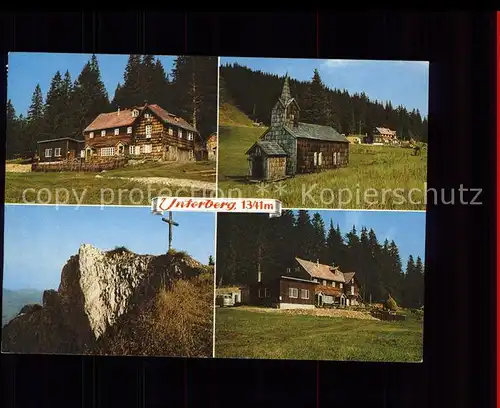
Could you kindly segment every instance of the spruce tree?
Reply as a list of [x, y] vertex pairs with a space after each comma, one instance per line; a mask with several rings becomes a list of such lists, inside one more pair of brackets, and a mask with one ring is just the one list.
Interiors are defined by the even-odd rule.
[[312, 255], [313, 259], [318, 260], [323, 263], [327, 261], [324, 259], [325, 253], [326, 244], [325, 229], [325, 225], [323, 220], [320, 214], [317, 211], [313, 216], [311, 223], [313, 228], [312, 245]]
[[417, 273], [413, 256], [409, 254], [402, 290], [402, 295], [403, 303], [404, 307], [411, 308], [415, 308], [416, 298], [416, 290], [415, 286]]
[[322, 125], [331, 124], [331, 112], [325, 87], [319, 75], [319, 71], [315, 68], [312, 80], [306, 91], [304, 93], [301, 102], [301, 115], [302, 121]]
[[63, 116], [67, 113], [66, 94], [63, 88], [63, 79], [61, 73], [57, 71], [52, 79], [45, 103], [44, 116], [44, 133], [43, 137], [46, 139], [53, 139], [63, 137], [65, 117]]
[[15, 110], [11, 100], [10, 99], [7, 101], [6, 114], [6, 158], [9, 159], [15, 158], [20, 153], [21, 147], [21, 142], [19, 139], [20, 136], [18, 122]]
[[71, 104], [73, 110], [78, 112], [75, 127], [78, 131], [81, 138], [81, 133], [99, 114], [109, 112], [111, 108], [106, 90], [101, 78], [99, 66], [96, 55], [92, 55], [90, 61], [86, 63], [74, 84], [74, 87]]
[[112, 104], [114, 109], [120, 108], [124, 109], [139, 105], [142, 106], [144, 103], [144, 95], [141, 86], [141, 79], [142, 59], [140, 55], [130, 55], [127, 62], [124, 74], [124, 82], [120, 87], [116, 89]]
[[296, 220], [295, 229], [295, 234], [297, 245], [296, 252], [298, 257], [307, 260], [312, 261], [316, 261], [315, 256], [314, 245], [315, 231], [310, 218], [309, 214], [307, 210], [299, 210]]
[[43, 139], [44, 115], [44, 105], [43, 96], [40, 85], [37, 84], [33, 93], [31, 105], [28, 110], [27, 121], [25, 129], [25, 134], [22, 146], [23, 145], [21, 154], [25, 156], [32, 156], [36, 150], [36, 142]]
[[151, 98], [151, 103], [155, 103], [159, 105], [168, 111], [171, 110], [172, 105], [170, 84], [168, 78], [168, 76], [165, 72], [163, 65], [159, 59], [157, 59], [153, 68], [153, 73], [152, 71], [153, 79], [153, 87], [150, 98]]

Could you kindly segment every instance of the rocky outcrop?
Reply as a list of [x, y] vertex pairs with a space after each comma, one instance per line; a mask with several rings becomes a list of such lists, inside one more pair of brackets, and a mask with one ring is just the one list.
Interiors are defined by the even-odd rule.
[[2, 348], [4, 352], [45, 353], [91, 353], [97, 341], [123, 320], [128, 315], [132, 314], [156, 294], [161, 287], [167, 288], [179, 279], [187, 279], [198, 275], [210, 269], [185, 254], [172, 252], [161, 256], [139, 255], [122, 248], [109, 251], [104, 251], [88, 244], [83, 244], [76, 255], [72, 256], [63, 267], [58, 290], [46, 290], [43, 295], [43, 305], [28, 305], [3, 328]]

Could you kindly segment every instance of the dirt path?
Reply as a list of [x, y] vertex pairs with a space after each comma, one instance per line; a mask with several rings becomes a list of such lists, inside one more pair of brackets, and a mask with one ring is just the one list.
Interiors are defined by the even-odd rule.
[[95, 177], [100, 177], [110, 179], [118, 179], [136, 182], [148, 185], [149, 184], [162, 184], [166, 186], [180, 187], [187, 188], [191, 188], [201, 190], [216, 191], [216, 183], [194, 180], [186, 179], [182, 179], [162, 177], [110, 177], [98, 175]]

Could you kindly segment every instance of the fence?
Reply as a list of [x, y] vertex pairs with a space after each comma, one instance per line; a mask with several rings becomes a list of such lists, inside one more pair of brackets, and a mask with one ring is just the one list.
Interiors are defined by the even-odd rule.
[[124, 167], [127, 162], [127, 159], [115, 159], [113, 160], [98, 162], [87, 162], [78, 160], [72, 161], [64, 161], [47, 163], [39, 162], [34, 162], [32, 165], [32, 171], [37, 172], [61, 172], [65, 171], [74, 172], [100, 172], [104, 170], [110, 170]]

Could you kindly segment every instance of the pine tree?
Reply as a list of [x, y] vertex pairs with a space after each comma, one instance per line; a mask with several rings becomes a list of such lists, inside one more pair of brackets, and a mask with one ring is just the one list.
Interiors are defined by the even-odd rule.
[[52, 79], [45, 103], [44, 116], [44, 133], [43, 137], [46, 139], [53, 139], [63, 137], [64, 125], [65, 120], [64, 116], [67, 112], [67, 103], [65, 90], [63, 88], [64, 85], [61, 73], [57, 71]]
[[325, 225], [323, 220], [320, 214], [316, 212], [313, 216], [311, 224], [313, 228], [312, 243], [312, 259], [319, 260], [321, 262], [325, 262], [324, 256], [325, 256], [326, 241], [325, 232]]
[[402, 287], [402, 295], [403, 303], [404, 307], [410, 308], [414, 308], [416, 303], [416, 290], [415, 286], [417, 273], [413, 256], [409, 254], [404, 281]]
[[370, 229], [368, 233], [368, 244], [371, 258], [367, 259], [369, 274], [370, 272], [369, 278], [372, 295], [375, 300], [380, 301], [387, 299], [388, 293], [383, 283], [382, 276], [383, 273], [382, 268], [383, 256], [382, 249], [378, 242], [376, 235], [373, 229]]
[[319, 75], [319, 71], [315, 68], [312, 80], [302, 98], [301, 105], [301, 117], [304, 122], [306, 122], [324, 125], [331, 124], [331, 110], [330, 110], [328, 98], [325, 87]]
[[174, 112], [184, 118], [196, 128], [204, 139], [210, 134], [216, 132], [217, 120], [217, 96], [218, 92], [217, 83], [217, 58], [213, 57], [183, 56], [177, 57], [173, 71], [172, 92], [174, 97], [175, 105]]
[[213, 266], [215, 265], [215, 263], [214, 259], [212, 255], [209, 255], [208, 265]]
[[10, 159], [15, 157], [20, 154], [21, 148], [21, 141], [20, 139], [21, 135], [19, 131], [19, 124], [14, 107], [10, 98], [7, 102], [6, 113], [6, 158]]
[[44, 112], [44, 105], [43, 96], [40, 85], [37, 84], [33, 93], [31, 105], [28, 110], [27, 121], [25, 129], [25, 136], [23, 137], [22, 150], [21, 154], [27, 156], [32, 156], [36, 151], [36, 142], [42, 139]]
[[78, 129], [79, 135], [99, 114], [109, 112], [111, 108], [106, 90], [101, 78], [97, 57], [93, 54], [91, 58], [84, 67], [74, 84], [74, 88], [71, 102], [72, 110], [78, 112], [75, 121], [74, 128]]
[[153, 81], [154, 86], [150, 96], [151, 100], [151, 103], [155, 103], [167, 110], [171, 110], [172, 103], [171, 96], [171, 92], [169, 80], [161, 61], [157, 59], [153, 68]]
[[420, 307], [424, 305], [424, 267], [423, 262], [420, 256], [417, 256], [415, 267], [415, 307]]
[[141, 88], [141, 77], [142, 61], [140, 55], [130, 55], [124, 73], [124, 83], [116, 89], [114, 99], [113, 97], [112, 105], [115, 110], [119, 108], [124, 109], [139, 105], [142, 106], [144, 103], [144, 95]]
[[310, 218], [309, 214], [307, 210], [299, 210], [298, 213], [295, 226], [295, 234], [297, 246], [296, 249], [297, 256], [300, 258], [312, 261], [317, 261], [314, 257], [315, 253], [314, 249], [314, 245], [315, 231]]

